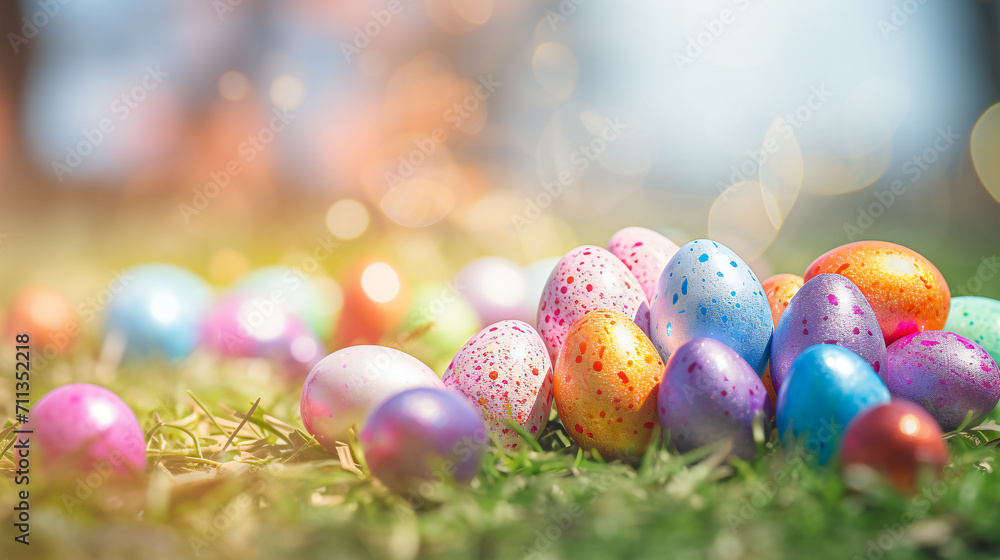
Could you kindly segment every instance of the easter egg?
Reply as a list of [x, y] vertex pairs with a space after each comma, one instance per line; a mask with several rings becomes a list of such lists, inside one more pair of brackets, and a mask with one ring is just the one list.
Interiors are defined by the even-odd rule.
[[32, 453], [37, 451], [42, 467], [51, 471], [67, 470], [84, 472], [97, 471], [103, 473], [114, 472], [120, 475], [142, 474], [146, 465], [146, 445], [143, 431], [134, 413], [122, 399], [106, 388], [84, 383], [74, 383], [55, 388], [44, 396], [31, 408], [25, 430], [31, 430], [29, 445]]
[[404, 350], [420, 358], [437, 371], [443, 370], [466, 341], [482, 327], [479, 317], [460, 292], [451, 285], [440, 283], [423, 285], [415, 290], [411, 306], [401, 325], [401, 335], [405, 340]]
[[410, 291], [408, 286], [391, 265], [383, 262], [363, 262], [349, 269], [342, 279], [343, 291], [343, 308], [340, 314], [336, 332], [337, 346], [375, 344], [400, 325], [409, 308], [410, 300]]
[[213, 299], [211, 288], [200, 278], [186, 269], [168, 264], [145, 264], [128, 269], [123, 273], [118, 293], [114, 294], [107, 308], [104, 328], [106, 337], [124, 341], [125, 347], [124, 358], [139, 358], [155, 355], [177, 360], [186, 356], [195, 348], [198, 341], [200, 324]]
[[312, 329], [321, 340], [328, 339], [332, 331], [337, 310], [330, 295], [324, 292], [321, 283], [297, 269], [281, 266], [273, 266], [259, 269], [252, 272], [239, 281], [233, 288], [233, 292], [238, 293], [244, 292], [254, 294], [259, 298], [262, 297], [285, 311], [302, 319], [308, 327]]
[[661, 356], [667, 359], [683, 344], [697, 338], [713, 338], [732, 348], [761, 376], [765, 371], [773, 327], [769, 305], [762, 286], [752, 271], [740, 257], [723, 245], [705, 238], [684, 244], [669, 262], [660, 279], [657, 292], [651, 305], [651, 338]]
[[367, 465], [374, 476], [393, 491], [400, 494], [411, 493], [426, 495], [422, 490], [428, 483], [470, 482], [477, 472], [484, 449], [489, 440], [478, 413], [462, 396], [451, 391], [428, 388], [415, 388], [398, 393], [376, 408], [368, 418], [359, 436]]
[[6, 317], [5, 332], [9, 340], [19, 334], [28, 334], [33, 349], [47, 359], [67, 354], [75, 342], [79, 334], [79, 327], [77, 314], [70, 302], [58, 291], [43, 286], [30, 286], [18, 292], [10, 303]]
[[[776, 328], [781, 316], [793, 297], [803, 285], [804, 281], [801, 277], [790, 274], [777, 274], [766, 279], [762, 284], [771, 310], [773, 324]], [[767, 391], [772, 403], [776, 403], [776, 392], [774, 388], [769, 365], [761, 379]]]
[[485, 257], [470, 262], [456, 275], [455, 284], [458, 290], [475, 310], [479, 317], [481, 325], [488, 325], [507, 320], [518, 320], [529, 321], [533, 320], [537, 298], [532, 302], [530, 314], [525, 314], [525, 302], [527, 291], [527, 283], [524, 272], [519, 265], [507, 259], [499, 257]]
[[807, 348], [816, 344], [829, 344], [841, 346], [854, 352], [864, 359], [878, 375], [886, 364], [886, 347], [874, 313], [859, 289], [846, 277], [834, 274], [821, 274], [807, 281], [792, 299], [776, 327], [772, 341], [770, 369], [773, 383], [779, 390], [794, 360]]
[[433, 371], [414, 357], [395, 349], [378, 346], [355, 346], [339, 350], [323, 358], [311, 371], [304, 384], [300, 402], [300, 411], [304, 426], [327, 450], [335, 451], [337, 441], [346, 442], [350, 428], [358, 429], [374, 408], [392, 396], [407, 389], [422, 387], [444, 389], [444, 385]]
[[494, 438], [507, 449], [516, 450], [521, 446], [521, 437], [503, 421], [509, 419], [523, 427], [529, 434], [538, 437], [548, 421], [553, 398], [552, 379], [552, 367], [546, 347], [540, 336], [530, 325], [520, 321], [509, 320], [490, 325], [472, 337], [459, 351], [445, 373], [443, 381], [445, 386], [462, 394], [477, 408]]
[[890, 392], [869, 364], [853, 352], [837, 345], [819, 344], [806, 349], [794, 360], [784, 382], [778, 390], [776, 417], [779, 434], [784, 438], [788, 432], [796, 437], [806, 437], [806, 451], [817, 454], [818, 463], [825, 464], [839, 447], [845, 429], [852, 419], [864, 410], [890, 402]]
[[833, 249], [815, 260], [808, 268], [804, 276], [806, 282], [818, 274], [833, 273], [847, 277], [860, 289], [876, 314], [886, 345], [913, 332], [942, 329], [949, 314], [950, 291], [941, 273], [925, 258], [911, 249], [891, 243], [879, 241], [860, 241]]
[[974, 342], [987, 350], [996, 362], [1000, 363], [1000, 301], [984, 297], [964, 296], [952, 298], [948, 319], [943, 330], [949, 332], [953, 332]]
[[573, 323], [591, 311], [598, 309], [617, 311], [630, 318], [646, 333], [649, 329], [649, 306], [636, 279], [623, 263], [606, 250], [595, 246], [585, 245], [572, 250], [562, 257], [550, 275], [540, 301], [537, 316], [538, 331], [545, 342], [554, 363]]
[[926, 331], [908, 335], [894, 342], [888, 349], [888, 365], [884, 380], [892, 393], [908, 399], [926, 408], [946, 432], [958, 429], [968, 414], [972, 413], [970, 428], [976, 426], [986, 418], [1000, 400], [1000, 374], [996, 363], [986, 350], [964, 337], [945, 331]]
[[608, 250], [622, 261], [629, 269], [637, 279], [648, 301], [652, 301], [661, 273], [670, 259], [679, 249], [675, 243], [655, 231], [641, 227], [627, 227], [615, 233], [608, 242]]
[[873, 407], [855, 417], [848, 426], [844, 435], [841, 454], [841, 465], [848, 471], [856, 464], [870, 468], [883, 475], [901, 491], [909, 492], [915, 489], [921, 469], [925, 469], [940, 478], [949, 459], [941, 428], [933, 417], [921, 407], [904, 399], [893, 399], [889, 404]]
[[682, 454], [732, 437], [733, 443], [732, 455], [746, 459], [752, 458], [756, 451], [751, 422], [758, 413], [768, 419], [772, 416], [772, 404], [758, 375], [737, 353], [721, 342], [708, 338], [697, 338], [684, 344], [671, 356], [658, 392], [659, 417], [664, 434], [669, 432], [671, 441]]
[[524, 300], [522, 304], [522, 313], [529, 324], [536, 319], [538, 307], [549, 277], [559, 261], [560, 257], [551, 257], [534, 262], [523, 269], [526, 290]]
[[649, 444], [657, 418], [656, 404], [657, 386], [663, 375], [664, 365], [649, 339], [629, 317], [618, 312], [599, 310], [590, 312], [573, 324], [558, 358], [554, 373], [554, 391], [557, 410], [569, 435], [583, 450], [596, 450], [604, 457], [632, 461], [640, 458]]

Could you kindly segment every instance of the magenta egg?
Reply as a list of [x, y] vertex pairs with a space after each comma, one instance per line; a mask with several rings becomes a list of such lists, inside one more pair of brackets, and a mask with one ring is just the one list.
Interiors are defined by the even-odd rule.
[[428, 493], [428, 485], [451, 482], [468, 483], [476, 474], [486, 445], [489, 439], [478, 412], [460, 395], [452, 391], [424, 388], [418, 388], [399, 393], [377, 408], [367, 420], [359, 437], [368, 467], [373, 475], [394, 491], [401, 494], [409, 492], [425, 498]]
[[106, 388], [84, 383], [75, 383], [59, 387], [44, 395], [30, 410], [29, 421], [23, 428], [33, 432], [29, 437], [32, 451], [37, 450], [41, 465], [47, 470], [107, 471], [109, 466], [118, 474], [129, 475], [143, 473], [146, 462], [146, 445], [143, 431], [134, 413], [122, 399]]
[[648, 301], [652, 301], [661, 275], [672, 256], [679, 250], [679, 246], [669, 239], [654, 231], [643, 227], [627, 227], [615, 233], [608, 242], [608, 250], [622, 261], [637, 279]]
[[606, 250], [595, 246], [585, 245], [572, 250], [561, 258], [551, 273], [544, 289], [537, 313], [537, 323], [538, 331], [549, 350], [550, 360], [554, 362], [572, 324], [589, 312], [600, 309], [619, 312], [632, 319], [645, 333], [649, 333], [649, 305], [639, 283], [625, 265], [616, 257]]
[[945, 331], [925, 331], [908, 335], [891, 344], [888, 349], [888, 365], [885, 380], [891, 393], [911, 400], [927, 409], [946, 432], [958, 429], [970, 411], [972, 427], [983, 421], [1000, 400], [1000, 372], [997, 365], [987, 351], [975, 343], [957, 334]]

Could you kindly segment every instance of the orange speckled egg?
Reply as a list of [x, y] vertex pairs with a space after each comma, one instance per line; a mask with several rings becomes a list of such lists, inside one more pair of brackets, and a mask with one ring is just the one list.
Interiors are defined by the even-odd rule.
[[[762, 283], [771, 311], [774, 326], [777, 326], [779, 320], [792, 298], [804, 284], [804, 278], [791, 274], [777, 274], [769, 278]], [[773, 404], [777, 402], [776, 395], [771, 379], [769, 366], [762, 377], [762, 381]]]
[[845, 245], [832, 250], [815, 260], [808, 268], [803, 278], [807, 282], [816, 275], [824, 273], [838, 273], [851, 280], [862, 292], [876, 315], [887, 345], [911, 333], [929, 330], [941, 330], [948, 316], [950, 303], [950, 291], [945, 280], [937, 268], [924, 257], [912, 250], [896, 244], [878, 241], [862, 241]]
[[567, 431], [577, 444], [586, 450], [597, 450], [602, 457], [633, 461], [641, 457], [648, 445], [658, 420], [656, 408], [657, 392], [665, 367], [651, 341], [631, 319], [615, 311], [596, 310], [590, 312], [573, 324], [558, 356], [554, 379], [555, 400], [558, 412]]

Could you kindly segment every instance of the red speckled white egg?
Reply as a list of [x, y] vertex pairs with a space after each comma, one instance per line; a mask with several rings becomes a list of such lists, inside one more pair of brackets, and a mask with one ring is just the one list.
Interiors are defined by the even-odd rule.
[[622, 261], [629, 269], [637, 279], [648, 301], [652, 301], [660, 276], [672, 256], [678, 251], [679, 247], [673, 241], [654, 231], [643, 227], [627, 227], [614, 234], [608, 242], [608, 250]]
[[538, 333], [526, 322], [507, 320], [488, 326], [470, 339], [457, 354], [445, 374], [444, 382], [447, 387], [461, 393], [478, 408], [491, 434], [507, 449], [518, 449], [521, 445], [521, 437], [505, 425], [504, 419], [511, 419], [532, 435], [537, 436], [547, 423], [553, 399], [551, 362], [545, 345]]

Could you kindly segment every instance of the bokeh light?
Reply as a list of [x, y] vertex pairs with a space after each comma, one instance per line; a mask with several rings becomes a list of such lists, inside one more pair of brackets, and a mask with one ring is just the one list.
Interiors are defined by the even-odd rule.
[[400, 280], [398, 274], [389, 264], [381, 262], [370, 264], [364, 271], [361, 278], [362, 288], [367, 296], [374, 301], [380, 303], [386, 303], [391, 301], [398, 295], [400, 288]]
[[331, 205], [326, 214], [326, 226], [332, 234], [342, 240], [351, 240], [360, 237], [367, 229], [369, 225], [369, 214], [367, 208], [357, 200], [351, 199], [342, 199]]

